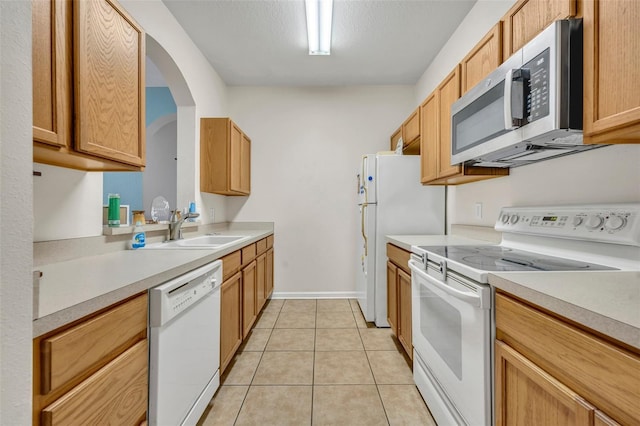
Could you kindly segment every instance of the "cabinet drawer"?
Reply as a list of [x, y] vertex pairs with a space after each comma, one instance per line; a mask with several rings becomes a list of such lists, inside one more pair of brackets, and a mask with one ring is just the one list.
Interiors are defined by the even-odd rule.
[[147, 322], [147, 295], [144, 294], [67, 330], [41, 340], [41, 373], [42, 393], [45, 394], [63, 385], [74, 378], [87, 373], [90, 370], [98, 368], [106, 364], [135, 342], [146, 336]]
[[640, 357], [576, 327], [498, 292], [496, 296], [496, 320], [497, 338], [512, 347], [587, 400], [623, 424], [634, 424], [640, 417], [640, 407], [637, 403], [640, 399]]
[[272, 234], [273, 235], [269, 235], [266, 240], [267, 240], [267, 249], [269, 249], [273, 247], [274, 243], [274, 235]]
[[238, 250], [223, 257], [222, 256], [223, 268], [223, 281], [226, 281], [230, 277], [239, 271], [242, 263], [241, 256], [241, 250]]
[[411, 273], [409, 268], [408, 263], [410, 259], [410, 252], [409, 252], [390, 243], [387, 243], [387, 255], [388, 259], [409, 274]]
[[255, 259], [256, 255], [256, 245], [257, 244], [253, 243], [241, 249], [242, 251], [242, 265], [245, 266], [252, 262]]
[[101, 424], [138, 424], [144, 417], [147, 407], [148, 383], [148, 348], [147, 339], [138, 343], [47, 407], [42, 410], [42, 424], [49, 425], [76, 424], [80, 425]]
[[265, 238], [256, 242], [256, 251], [258, 255], [261, 254], [267, 250], [267, 239]]

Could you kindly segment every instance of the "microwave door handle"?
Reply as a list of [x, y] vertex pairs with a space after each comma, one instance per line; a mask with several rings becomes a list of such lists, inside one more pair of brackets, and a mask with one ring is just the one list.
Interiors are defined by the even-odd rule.
[[504, 124], [506, 130], [510, 130], [516, 128], [513, 123], [512, 110], [512, 97], [513, 75], [513, 69], [509, 69], [505, 75], [504, 84]]

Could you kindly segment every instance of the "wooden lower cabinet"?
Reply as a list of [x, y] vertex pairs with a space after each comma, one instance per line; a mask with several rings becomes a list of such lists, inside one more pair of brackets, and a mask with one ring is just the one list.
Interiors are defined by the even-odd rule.
[[266, 297], [270, 298], [273, 293], [274, 287], [274, 250], [275, 249], [271, 248], [267, 251], [266, 256], [265, 283], [266, 293]]
[[498, 292], [496, 296], [495, 388], [495, 407], [496, 425], [539, 424], [614, 425], [619, 424], [640, 424], [640, 353], [616, 344], [504, 293]]
[[257, 257], [256, 262], [256, 313], [259, 313], [263, 307], [267, 299], [266, 278], [266, 252]]
[[400, 342], [408, 356], [412, 359], [413, 354], [412, 341], [412, 314], [411, 277], [408, 263], [411, 253], [392, 244], [387, 244], [387, 311], [388, 321], [393, 332]]
[[138, 424], [147, 419], [148, 390], [147, 293], [145, 293], [34, 339], [33, 344], [33, 425], [94, 424]]
[[256, 304], [256, 261], [254, 260], [242, 270], [242, 288], [243, 310], [242, 308], [243, 316], [243, 338], [246, 338], [250, 331], [257, 317]]
[[242, 289], [242, 272], [236, 272], [233, 276], [224, 282], [221, 287], [221, 306], [220, 359], [220, 373], [224, 372], [232, 359], [236, 351], [242, 342], [243, 338], [242, 317], [242, 298], [243, 294]]

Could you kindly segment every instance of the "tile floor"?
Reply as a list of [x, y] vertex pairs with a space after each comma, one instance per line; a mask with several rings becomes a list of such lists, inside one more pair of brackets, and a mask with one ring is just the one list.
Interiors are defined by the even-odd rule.
[[222, 385], [199, 422], [201, 426], [224, 425], [424, 425], [436, 425], [413, 382], [409, 361], [389, 329], [378, 329], [366, 323], [355, 300], [329, 300], [272, 300], [268, 302], [250, 335], [239, 350], [221, 380]]

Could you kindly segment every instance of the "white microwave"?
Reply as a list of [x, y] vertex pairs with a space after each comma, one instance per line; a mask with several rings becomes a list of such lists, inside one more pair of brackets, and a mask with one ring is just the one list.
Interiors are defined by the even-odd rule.
[[509, 58], [497, 69], [453, 104], [451, 109], [452, 141], [452, 164], [464, 163], [469, 165], [492, 167], [514, 167], [550, 158], [599, 147], [604, 145], [583, 145], [582, 133], [583, 96], [582, 91], [582, 19], [556, 21]]

